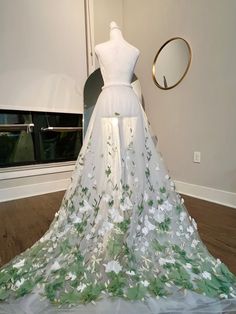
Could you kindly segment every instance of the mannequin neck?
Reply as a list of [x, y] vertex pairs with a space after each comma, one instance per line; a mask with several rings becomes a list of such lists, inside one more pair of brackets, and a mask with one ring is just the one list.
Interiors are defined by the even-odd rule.
[[121, 30], [119, 28], [113, 27], [115, 28], [111, 28], [110, 33], [110, 40], [124, 40]]

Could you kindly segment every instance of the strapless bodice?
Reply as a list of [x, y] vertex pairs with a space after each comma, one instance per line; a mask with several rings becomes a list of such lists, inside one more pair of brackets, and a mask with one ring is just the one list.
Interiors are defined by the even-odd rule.
[[95, 51], [97, 55], [105, 87], [120, 85], [125, 86], [131, 86], [131, 82], [133, 75], [134, 70], [139, 54], [139, 50], [131, 45], [126, 45], [125, 47], [117, 45], [111, 45], [114, 43], [108, 43], [110, 46], [108, 50], [105, 44], [101, 44], [95, 47]]

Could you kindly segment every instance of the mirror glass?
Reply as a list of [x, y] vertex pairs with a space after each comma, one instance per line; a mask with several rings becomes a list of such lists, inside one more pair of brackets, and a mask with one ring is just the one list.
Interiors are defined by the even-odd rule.
[[174, 87], [180, 83], [185, 76], [189, 68], [191, 61], [191, 49], [187, 41], [182, 38], [177, 37], [169, 40], [160, 48], [154, 60], [153, 67], [153, 78], [155, 83], [159, 88], [164, 89], [170, 89]]

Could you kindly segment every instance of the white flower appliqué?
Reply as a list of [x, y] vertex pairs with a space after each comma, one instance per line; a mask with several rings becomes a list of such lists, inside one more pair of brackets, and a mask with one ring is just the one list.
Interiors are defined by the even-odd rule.
[[113, 208], [109, 210], [110, 215], [113, 222], [115, 223], [119, 223], [123, 221], [124, 220], [123, 216], [120, 215], [118, 211], [118, 209]]
[[145, 219], [145, 224], [144, 222], [146, 229], [147, 227], [148, 231], [151, 231], [155, 229], [156, 228], [155, 225], [154, 225], [151, 223], [150, 222], [148, 219], [148, 217], [146, 214]]
[[194, 239], [191, 244], [191, 247], [194, 248], [195, 248], [200, 241], [195, 239]]
[[70, 272], [69, 272], [67, 276], [66, 275], [65, 280], [69, 280], [73, 281], [77, 278], [76, 275]]
[[159, 222], [157, 223], [161, 223], [165, 220], [165, 216], [163, 212], [157, 211], [156, 211], [153, 217], [155, 221]]
[[167, 210], [165, 211], [171, 211], [173, 207], [173, 205], [167, 200], [165, 201], [164, 201], [162, 205], [160, 207], [161, 210], [163, 211]]
[[175, 185], [174, 181], [170, 180], [170, 185], [173, 189], [175, 186]]
[[151, 214], [154, 214], [156, 212], [156, 208], [155, 207], [151, 207], [149, 210], [150, 215]]
[[194, 230], [192, 226], [189, 226], [187, 229], [188, 232], [192, 235], [194, 232]]
[[147, 202], [149, 198], [148, 194], [145, 192], [144, 193], [144, 201]]
[[175, 263], [175, 259], [171, 258], [160, 258], [159, 261], [160, 265], [164, 265], [168, 263], [174, 264]]
[[56, 271], [60, 269], [62, 267], [60, 265], [56, 260], [51, 267], [51, 271]]
[[98, 234], [100, 235], [104, 235], [108, 232], [113, 228], [114, 224], [107, 221], [105, 221], [104, 223], [103, 221], [102, 227], [98, 230]]
[[179, 225], [179, 228], [182, 232], [183, 230], [183, 226], [181, 225]]
[[86, 284], [82, 283], [77, 287], [77, 291], [81, 292], [88, 286]]
[[111, 196], [107, 194], [106, 193], [103, 197], [103, 200], [107, 203], [111, 200]]
[[197, 224], [194, 218], [191, 217], [191, 219], [194, 229], [197, 230]]
[[103, 264], [105, 267], [105, 272], [112, 272], [112, 271], [116, 273], [117, 274], [122, 270], [122, 266], [116, 261], [114, 260], [107, 263], [108, 264]]
[[202, 277], [205, 279], [207, 279], [211, 280], [211, 274], [209, 272], [205, 271], [202, 273]]
[[16, 281], [15, 286], [17, 289], [21, 286], [22, 286], [22, 285], [25, 281], [24, 277], [23, 279], [22, 277], [21, 279]]
[[180, 216], [179, 218], [181, 222], [185, 219], [187, 215], [186, 212], [182, 212], [181, 211]]
[[143, 227], [145, 228], [142, 228], [142, 232], [145, 236], [146, 235], [150, 232], [149, 231], [147, 227]]
[[87, 201], [84, 201], [84, 206], [80, 207], [79, 210], [81, 213], [84, 213], [92, 209], [92, 208]]
[[17, 263], [13, 265], [13, 268], [18, 268], [16, 269], [23, 267], [25, 263], [25, 259], [23, 259]]
[[134, 276], [135, 274], [135, 272], [133, 271], [126, 271], [126, 275], [127, 274], [131, 276]]
[[145, 253], [146, 249], [145, 245], [144, 247], [143, 245], [140, 249], [141, 252], [144, 253]]
[[70, 218], [73, 224], [81, 223], [82, 221], [83, 220], [74, 213], [70, 216]]
[[50, 231], [49, 231], [38, 241], [41, 243], [45, 242], [45, 241], [49, 240], [52, 234], [52, 230]]
[[139, 282], [145, 287], [148, 287], [149, 286], [149, 282], [146, 280], [142, 281]]
[[130, 210], [133, 208], [133, 205], [129, 197], [126, 197], [124, 200], [124, 204], [121, 204], [120, 207], [123, 211]]

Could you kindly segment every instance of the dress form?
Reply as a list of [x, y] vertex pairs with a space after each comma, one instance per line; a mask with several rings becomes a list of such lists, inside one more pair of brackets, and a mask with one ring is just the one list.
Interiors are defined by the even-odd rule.
[[119, 27], [116, 23], [117, 22], [112, 21], [110, 24], [110, 40], [124, 40], [122, 33]]
[[[110, 22], [110, 40], [95, 46], [95, 52], [99, 60], [104, 81], [104, 85], [111, 84], [115, 83], [130, 84], [132, 77], [131, 73], [132, 73], [138, 58], [140, 52], [137, 48], [128, 43], [123, 37], [121, 30], [115, 22]], [[114, 56], [116, 56], [116, 62], [114, 62]], [[122, 73], [120, 72], [122, 68]]]

